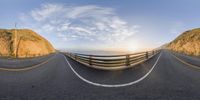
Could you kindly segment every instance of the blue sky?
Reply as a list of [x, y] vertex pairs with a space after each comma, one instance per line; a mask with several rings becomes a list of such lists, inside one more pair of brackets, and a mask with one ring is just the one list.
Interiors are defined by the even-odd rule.
[[1, 14], [0, 19], [0, 28], [13, 28], [16, 21], [18, 24], [18, 28], [28, 28], [32, 29], [49, 40], [55, 48], [59, 49], [74, 50], [113, 50], [136, 51], [150, 49], [155, 48], [163, 44], [171, 41], [181, 33], [189, 29], [200, 27], [200, 13], [198, 13], [200, 8], [199, 3], [200, 5], [200, 0], [103, 0], [36, 0], [0, 0], [0, 10]]

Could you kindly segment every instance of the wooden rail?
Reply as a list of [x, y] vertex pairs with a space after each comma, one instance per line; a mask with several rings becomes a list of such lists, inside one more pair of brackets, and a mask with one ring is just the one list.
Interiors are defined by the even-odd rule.
[[66, 55], [75, 60], [83, 64], [88, 66], [89, 67], [95, 68], [99, 69], [108, 70], [123, 69], [128, 68], [135, 65], [145, 61], [157, 54], [160, 51], [158, 50], [154, 50], [152, 51], [142, 52], [138, 53], [122, 55], [89, 55], [85, 54], [73, 53], [65, 52]]

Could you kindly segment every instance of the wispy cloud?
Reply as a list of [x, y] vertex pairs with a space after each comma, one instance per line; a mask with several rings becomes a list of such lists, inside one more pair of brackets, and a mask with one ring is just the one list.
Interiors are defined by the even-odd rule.
[[64, 41], [78, 41], [82, 40], [87, 41], [93, 41], [101, 43], [115, 43], [119, 41], [123, 41], [128, 37], [138, 32], [138, 25], [130, 26], [129, 26], [127, 22], [123, 20], [115, 13], [114, 9], [106, 7], [102, 7], [94, 5], [75, 6], [60, 4], [42, 4], [41, 7], [33, 10], [28, 13], [22, 14], [20, 17], [25, 25], [31, 25], [31, 28], [35, 29], [41, 33], [57, 34], [56, 35], [57, 38], [61, 38]]

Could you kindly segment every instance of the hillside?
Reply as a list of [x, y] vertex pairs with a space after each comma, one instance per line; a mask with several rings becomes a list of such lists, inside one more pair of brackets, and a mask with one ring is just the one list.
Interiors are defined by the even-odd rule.
[[174, 51], [184, 53], [189, 55], [200, 56], [200, 28], [196, 28], [198, 29], [193, 29], [185, 32], [183, 33], [179, 36], [166, 47]]
[[55, 52], [55, 51], [52, 45], [45, 39], [33, 31], [28, 29], [13, 29], [9, 30], [5, 29], [0, 29], [0, 54], [1, 56], [16, 57], [22, 58], [25, 57], [33, 57], [45, 55]]

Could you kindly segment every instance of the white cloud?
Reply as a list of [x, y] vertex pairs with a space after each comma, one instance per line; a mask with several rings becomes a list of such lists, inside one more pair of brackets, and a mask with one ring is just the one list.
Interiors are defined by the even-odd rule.
[[137, 32], [138, 32], [138, 25], [130, 26], [115, 13], [114, 9], [106, 7], [102, 7], [94, 5], [74, 6], [69, 6], [61, 4], [42, 4], [41, 7], [33, 10], [28, 13], [22, 14], [21, 18], [24, 24], [24, 25], [28, 25], [32, 28], [41, 33], [48, 33], [53, 35], [56, 34], [56, 37], [60, 38], [65, 41], [78, 41], [82, 40], [89, 41], [93, 41], [103, 43], [116, 43], [120, 41], [124, 41], [127, 37], [131, 36]]

